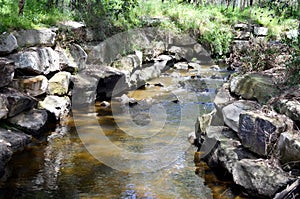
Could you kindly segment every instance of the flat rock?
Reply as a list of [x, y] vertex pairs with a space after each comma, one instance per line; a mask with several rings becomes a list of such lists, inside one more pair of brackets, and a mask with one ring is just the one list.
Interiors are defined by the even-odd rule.
[[12, 117], [26, 110], [33, 108], [36, 104], [37, 103], [35, 99], [12, 88], [3, 88], [0, 90], [0, 94], [3, 96], [7, 99], [8, 103], [7, 107], [8, 111], [7, 117]]
[[59, 57], [58, 53], [53, 50], [52, 48], [48, 47], [43, 47], [41, 48], [32, 48], [28, 50], [23, 52], [19, 52], [10, 56], [11, 59], [15, 61], [15, 69], [26, 71], [37, 74], [48, 74], [51, 72], [59, 71], [60, 69], [59, 61]]
[[1, 35], [0, 36], [0, 55], [6, 55], [12, 52], [18, 48], [17, 40], [14, 36], [13, 34], [9, 33], [5, 33]]
[[13, 61], [6, 58], [4, 58], [0, 57], [0, 88], [5, 86], [9, 85], [12, 80], [14, 76], [14, 63]]
[[251, 159], [243, 159], [238, 161], [233, 168], [233, 179], [235, 183], [245, 188], [247, 192], [251, 195], [255, 197], [261, 196], [270, 198], [274, 197], [277, 192], [283, 188], [290, 182], [292, 178], [288, 176], [288, 174], [284, 172], [278, 167], [271, 164], [267, 160], [259, 159], [255, 160]]
[[29, 134], [36, 136], [40, 135], [46, 124], [48, 119], [48, 115], [46, 110], [39, 110], [31, 109], [31, 110], [23, 112], [13, 117], [8, 119], [8, 123], [9, 122], [18, 128], [23, 130]]
[[66, 96], [62, 97], [52, 95], [48, 95], [44, 100], [39, 102], [38, 107], [41, 109], [45, 109], [51, 113], [54, 114], [57, 120], [61, 119], [69, 114], [71, 103], [70, 99]]
[[15, 32], [12, 34], [16, 37], [18, 45], [21, 47], [44, 46], [53, 46], [55, 43], [55, 39], [56, 33], [49, 29], [41, 29], [39, 30], [33, 29], [31, 30], [23, 30]]
[[68, 93], [70, 81], [71, 75], [69, 72], [59, 72], [55, 74], [49, 81], [48, 89], [48, 93], [51, 95], [64, 95]]
[[261, 106], [257, 103], [254, 101], [239, 100], [234, 102], [233, 103], [226, 106], [222, 109], [223, 119], [224, 117], [224, 123], [229, 127], [236, 132], [238, 132], [239, 122], [239, 118], [240, 114], [246, 111], [252, 110], [256, 110], [260, 109]]
[[277, 140], [281, 133], [285, 132], [285, 131], [293, 128], [293, 123], [290, 119], [283, 115], [276, 114], [275, 112], [266, 113], [259, 111], [249, 111], [240, 114], [239, 127], [238, 131], [238, 135], [241, 140], [241, 144], [253, 152], [259, 155], [265, 156], [269, 156]]
[[39, 76], [29, 77], [20, 77], [16, 79], [13, 79], [13, 80], [10, 86], [17, 89], [18, 90], [28, 94], [29, 95], [35, 97], [43, 94], [46, 93], [48, 86], [48, 80], [45, 76], [41, 75], [37, 75]]

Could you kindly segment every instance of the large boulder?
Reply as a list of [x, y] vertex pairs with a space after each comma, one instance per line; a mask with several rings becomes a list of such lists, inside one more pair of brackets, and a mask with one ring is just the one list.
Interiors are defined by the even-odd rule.
[[279, 156], [279, 158], [282, 164], [291, 163], [296, 163], [298, 165], [298, 169], [300, 169], [300, 138], [299, 134], [287, 132], [285, 132], [281, 134], [277, 143], [277, 149]]
[[70, 52], [68, 48], [63, 48], [59, 46], [56, 46], [55, 49], [59, 56], [59, 63], [61, 70], [64, 70], [73, 73], [78, 71], [78, 65], [75, 61]]
[[23, 130], [29, 134], [36, 136], [37, 136], [41, 133], [44, 128], [46, 124], [48, 119], [48, 115], [46, 110], [39, 110], [31, 109], [31, 110], [23, 112], [13, 117], [8, 119], [8, 123], [9, 122], [18, 128]]
[[68, 46], [70, 53], [70, 54], [73, 60], [77, 65], [79, 71], [85, 69], [86, 67], [87, 57], [88, 57], [87, 53], [83, 50], [81, 46], [77, 44], [71, 44]]
[[60, 32], [60, 36], [62, 36], [61, 40], [62, 39], [64, 41], [81, 41], [81, 42], [86, 40], [87, 34], [86, 26], [84, 23], [73, 21], [64, 21], [58, 24]]
[[64, 95], [68, 93], [70, 81], [71, 75], [69, 72], [59, 72], [55, 74], [49, 81], [48, 89], [48, 93], [51, 95]]
[[55, 43], [55, 39], [56, 33], [49, 29], [44, 29], [36, 30], [38, 29], [34, 29], [30, 30], [23, 30], [15, 32], [13, 34], [16, 38], [19, 46], [22, 47], [42, 46], [53, 46]]
[[28, 50], [23, 52], [19, 52], [10, 56], [11, 59], [15, 61], [15, 69], [26, 71], [37, 74], [48, 74], [51, 72], [59, 71], [60, 69], [59, 61], [59, 57], [58, 53], [53, 50], [52, 48], [48, 47], [43, 47], [41, 48], [32, 48]]
[[41, 75], [37, 75], [39, 76], [29, 77], [20, 77], [16, 79], [13, 79], [13, 80], [10, 86], [17, 89], [18, 90], [28, 94], [29, 95], [35, 97], [43, 94], [46, 93], [48, 86], [48, 80], [45, 76]]
[[285, 131], [293, 128], [293, 123], [290, 119], [283, 115], [276, 114], [275, 112], [266, 113], [259, 111], [249, 111], [240, 114], [239, 127], [238, 131], [238, 135], [243, 145], [250, 150], [259, 155], [265, 156], [269, 155], [274, 148], [274, 144], [277, 140], [281, 133], [285, 132]]
[[252, 101], [241, 100], [233, 102], [233, 103], [226, 106], [222, 109], [223, 119], [224, 117], [224, 123], [229, 127], [236, 132], [238, 132], [239, 122], [239, 118], [241, 113], [246, 112], [244, 111], [256, 110], [260, 109], [260, 105], [257, 103], [253, 101]]
[[8, 112], [7, 117], [12, 117], [20, 113], [25, 110], [31, 109], [32, 108], [36, 105], [37, 101], [33, 98], [16, 90], [17, 89], [9, 88], [3, 88], [0, 90], [0, 94], [6, 98], [8, 103], [7, 106]]
[[263, 196], [264, 197], [270, 198], [274, 197], [276, 193], [286, 186], [292, 179], [288, 174], [284, 172], [277, 166], [272, 164], [267, 160], [259, 159], [255, 160], [251, 159], [242, 159], [235, 164], [233, 168], [233, 179], [235, 183], [245, 188], [247, 192], [251, 195], [255, 197]]
[[112, 63], [112, 67], [117, 68], [117, 69], [127, 71], [131, 73], [135, 70], [141, 68], [142, 66], [142, 59], [136, 54], [130, 54], [132, 55], [128, 55], [117, 60]]
[[9, 60], [5, 58], [0, 57], [0, 88], [5, 86], [9, 85], [9, 84], [12, 80], [14, 76], [14, 65], [13, 61]]
[[45, 109], [54, 115], [57, 120], [61, 119], [68, 115], [70, 110], [71, 102], [68, 96], [61, 97], [52, 95], [48, 95], [44, 100], [39, 102], [38, 107], [41, 109]]
[[224, 172], [228, 174], [232, 174], [233, 166], [240, 160], [246, 158], [254, 158], [256, 157], [252, 154], [242, 146], [235, 133], [227, 127], [223, 126], [211, 126], [206, 129], [207, 135], [203, 137], [204, 141], [200, 149], [201, 154], [201, 158], [203, 158], [211, 168], [215, 169], [218, 173], [220, 172]]
[[18, 47], [17, 41], [13, 34], [9, 33], [5, 33], [1, 35], [0, 36], [0, 55], [5, 55], [10, 53], [17, 49]]
[[279, 90], [276, 86], [272, 80], [272, 78], [266, 75], [261, 74], [257, 73], [252, 73], [250, 74], [235, 76], [230, 80], [230, 91], [235, 94], [242, 97], [242, 98], [250, 100], [257, 100], [259, 103], [264, 104], [271, 98], [278, 95], [279, 94]]

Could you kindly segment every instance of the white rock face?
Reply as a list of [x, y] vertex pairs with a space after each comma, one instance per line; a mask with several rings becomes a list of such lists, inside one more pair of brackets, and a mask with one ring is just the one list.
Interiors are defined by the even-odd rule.
[[259, 36], [267, 36], [268, 32], [268, 28], [262, 27], [254, 27], [254, 35]]
[[69, 97], [66, 96], [62, 97], [57, 96], [49, 95], [44, 100], [39, 102], [38, 106], [42, 109], [45, 109], [54, 114], [57, 120], [58, 120], [68, 115], [68, 114], [70, 110], [71, 101], [70, 101]]
[[1, 35], [0, 36], [0, 55], [3, 55], [11, 53], [13, 51], [18, 48], [17, 40], [14, 36], [13, 34], [9, 34], [5, 33]]
[[42, 29], [40, 30], [23, 30], [15, 32], [13, 34], [16, 38], [19, 46], [22, 47], [42, 46], [53, 46], [55, 43], [55, 39], [56, 33], [49, 29]]
[[49, 80], [48, 93], [52, 95], [64, 95], [68, 93], [68, 91], [71, 75], [69, 72], [58, 72]]

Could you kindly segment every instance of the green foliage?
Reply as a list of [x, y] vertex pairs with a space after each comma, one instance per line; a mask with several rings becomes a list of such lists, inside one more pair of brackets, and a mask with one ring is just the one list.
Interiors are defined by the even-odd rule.
[[289, 44], [292, 50], [291, 57], [288, 63], [287, 64], [287, 83], [291, 86], [296, 85], [300, 85], [300, 46], [299, 41], [293, 40], [294, 41], [289, 41]]

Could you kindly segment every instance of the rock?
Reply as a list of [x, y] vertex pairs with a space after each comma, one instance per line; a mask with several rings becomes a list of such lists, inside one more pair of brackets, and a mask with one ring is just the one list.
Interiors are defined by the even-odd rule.
[[14, 65], [13, 61], [10, 60], [5, 58], [0, 57], [0, 88], [5, 86], [9, 85], [12, 80], [14, 76]]
[[42, 101], [40, 101], [38, 105], [40, 109], [45, 109], [51, 113], [54, 114], [57, 120], [61, 119], [69, 114], [71, 103], [70, 99], [66, 96], [62, 97], [57, 96], [49, 95]]
[[238, 101], [233, 102], [233, 103], [226, 106], [222, 109], [223, 119], [224, 117], [224, 123], [229, 127], [236, 132], [238, 132], [240, 114], [246, 111], [252, 110], [256, 110], [260, 109], [261, 106], [257, 103], [253, 101], [238, 100], [240, 101]]
[[8, 119], [8, 122], [12, 124], [18, 128], [25, 131], [26, 132], [31, 135], [35, 136], [39, 136], [40, 134], [44, 129], [46, 125], [48, 119], [48, 115], [46, 110], [39, 110], [31, 109], [31, 110], [24, 112], [21, 113], [13, 117]]
[[[246, 158], [255, 158], [255, 156], [245, 149], [241, 144], [233, 131], [228, 128], [224, 126], [211, 126], [206, 129], [207, 132], [207, 136], [203, 138], [204, 142], [200, 150], [202, 153], [201, 157], [206, 161], [210, 168], [216, 169], [217, 172], [221, 172], [221, 170], [227, 172], [227, 174], [232, 174], [234, 165], [240, 160]], [[224, 173], [221, 174], [225, 175]]]
[[49, 80], [48, 93], [51, 95], [64, 95], [68, 93], [69, 86], [70, 82], [71, 74], [68, 72], [58, 72]]
[[33, 96], [35, 97], [43, 94], [46, 93], [48, 86], [48, 80], [45, 76], [41, 75], [37, 75], [39, 76], [29, 77], [24, 77], [16, 79], [15, 78], [11, 84], [12, 87], [17, 89], [23, 92], [29, 94], [27, 95]]
[[78, 66], [74, 59], [70, 53], [68, 48], [66, 49], [59, 47], [61, 46], [56, 46], [55, 49], [59, 56], [59, 63], [61, 70], [64, 70], [73, 73], [78, 71]]
[[294, 99], [289, 99], [291, 100], [285, 99], [279, 99], [275, 105], [276, 110], [277, 110], [279, 113], [284, 114], [291, 118], [292, 120], [300, 122], [300, 102], [298, 100]]
[[284, 190], [279, 193], [276, 194], [274, 198], [275, 199], [298, 199], [300, 196], [300, 180], [298, 179], [290, 185], [287, 186]]
[[291, 30], [285, 33], [285, 34], [288, 39], [296, 39], [298, 36], [298, 30]]
[[229, 85], [228, 83], [224, 83], [220, 89], [218, 91], [213, 102], [216, 109], [216, 113], [214, 116], [214, 125], [220, 126], [224, 125], [224, 121], [223, 116], [222, 109], [229, 104], [233, 103], [236, 99], [235, 98], [231, 96], [229, 89]]
[[206, 128], [210, 126], [212, 119], [214, 114], [216, 114], [216, 110], [214, 109], [211, 113], [205, 114], [204, 114], [201, 116], [197, 118], [195, 125], [195, 132], [196, 138], [200, 138], [202, 136], [200, 135], [205, 135], [206, 133]]
[[53, 46], [55, 43], [55, 39], [56, 33], [49, 29], [41, 29], [39, 30], [33, 29], [31, 30], [23, 30], [15, 32], [13, 34], [16, 38], [19, 46], [22, 47], [42, 46]]
[[59, 27], [62, 32], [63, 33], [65, 37], [63, 38], [65, 42], [67, 40], [78, 41], [85, 41], [85, 40], [87, 36], [86, 26], [84, 23], [73, 21], [65, 21], [60, 23], [59, 22]]
[[291, 163], [297, 163], [299, 166], [300, 169], [300, 152], [299, 154], [300, 146], [300, 138], [299, 134], [295, 134], [287, 132], [285, 132], [280, 135], [280, 136], [277, 143], [277, 150], [279, 155], [279, 159], [282, 164]]
[[121, 58], [122, 59], [117, 60], [112, 63], [112, 67], [117, 68], [117, 69], [126, 71], [130, 73], [131, 73], [135, 70], [142, 67], [142, 61], [139, 56], [132, 54]]
[[283, 115], [279, 115], [273, 112], [269, 114], [257, 111], [249, 111], [240, 114], [239, 127], [238, 131], [238, 135], [241, 140], [241, 142], [244, 146], [258, 155], [267, 156], [274, 150], [274, 144], [277, 140], [281, 133], [293, 128], [293, 123], [290, 119]]
[[8, 111], [7, 117], [12, 117], [26, 110], [33, 108], [36, 104], [37, 103], [35, 99], [14, 89], [12, 88], [3, 88], [0, 90], [0, 94], [6, 98], [8, 102], [8, 103], [7, 107]]
[[267, 36], [268, 32], [268, 28], [262, 27], [254, 27], [254, 35], [259, 36]]
[[0, 35], [0, 55], [6, 55], [12, 52], [18, 48], [17, 40], [16, 39], [13, 34], [9, 33], [2, 33], [4, 34]]
[[245, 188], [247, 192], [253, 196], [257, 197], [261, 196], [270, 198], [274, 197], [276, 193], [287, 185], [291, 179], [288, 175], [276, 166], [270, 164], [267, 160], [259, 159], [255, 160], [249, 159], [242, 159], [235, 164], [233, 168], [233, 179], [235, 183]]
[[10, 129], [8, 130], [0, 127], [0, 140], [3, 144], [4, 143], [14, 152], [21, 150], [30, 143], [32, 138], [31, 136], [19, 131]]
[[60, 70], [59, 61], [59, 57], [58, 53], [53, 50], [52, 48], [48, 47], [43, 47], [41, 48], [32, 48], [28, 51], [20, 52], [16, 54], [11, 55], [10, 58], [15, 61], [15, 69], [26, 71], [37, 74], [48, 74], [51, 72], [59, 71]]
[[80, 45], [76, 44], [70, 44], [69, 46], [69, 50], [72, 57], [75, 63], [77, 64], [79, 72], [81, 70], [82, 70], [86, 68], [87, 57], [88, 57], [86, 52], [84, 51]]
[[235, 34], [235, 35], [234, 39], [243, 40], [248, 40], [250, 37], [251, 33], [247, 31], [237, 31], [233, 33]]
[[234, 48], [238, 50], [243, 50], [248, 48], [249, 46], [250, 48], [250, 44], [249, 41], [245, 40], [234, 40], [233, 43], [233, 48]]
[[5, 173], [5, 167], [7, 163], [11, 158], [14, 152], [18, 151], [23, 150], [23, 148], [31, 142], [31, 136], [16, 130], [9, 130], [1, 128], [0, 129], [0, 179]]
[[247, 30], [249, 26], [247, 25], [249, 24], [239, 23], [237, 24], [235, 24], [234, 27], [235, 30]]
[[219, 71], [220, 69], [221, 68], [217, 65], [214, 65], [210, 66], [210, 69], [214, 71]]
[[6, 119], [7, 117], [8, 111], [9, 113], [8, 107], [9, 103], [8, 105], [7, 97], [5, 95], [1, 94], [0, 95], [0, 119]]
[[262, 104], [266, 104], [267, 101], [274, 96], [275, 96], [279, 94], [279, 90], [274, 83], [271, 78], [271, 77], [257, 73], [250, 73], [252, 74], [241, 75], [233, 77], [230, 81], [230, 91], [235, 94], [244, 98], [244, 99], [255, 100]]
[[179, 70], [188, 70], [189, 64], [185, 62], [179, 62], [174, 64], [174, 68], [178, 69]]

